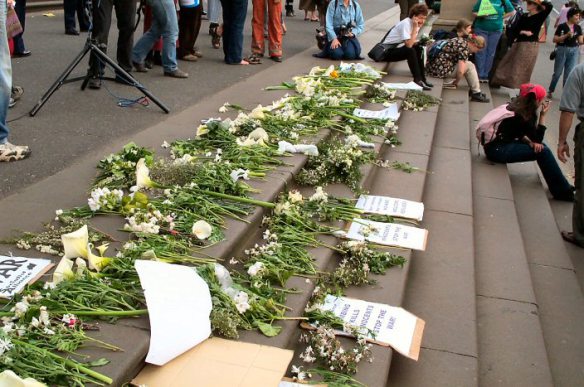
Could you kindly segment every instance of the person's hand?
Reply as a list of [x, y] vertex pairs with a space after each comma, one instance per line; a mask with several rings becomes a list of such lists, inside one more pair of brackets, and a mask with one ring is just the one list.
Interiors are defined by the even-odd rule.
[[542, 108], [540, 114], [542, 116], [544, 116], [549, 110], [551, 105], [551, 101], [547, 100], [542, 103]]
[[533, 32], [524, 30], [523, 30], [519, 32], [521, 33], [520, 34], [527, 36], [528, 36], [528, 37], [533, 35]]
[[347, 37], [352, 38], [356, 36], [351, 32], [350, 31], [347, 35]]
[[569, 157], [570, 157], [570, 149], [568, 143], [564, 141], [564, 143], [562, 143], [558, 144], [557, 153], [558, 158], [561, 162], [565, 163], [567, 162]]
[[540, 143], [531, 143], [533, 149], [535, 153], [539, 153], [544, 149], [544, 145]]
[[10, 8], [14, 8], [16, 3], [15, 0], [7, 0], [7, 7]]
[[336, 38], [331, 42], [331, 49], [333, 49], [333, 50], [341, 46], [341, 45], [340, 41]]

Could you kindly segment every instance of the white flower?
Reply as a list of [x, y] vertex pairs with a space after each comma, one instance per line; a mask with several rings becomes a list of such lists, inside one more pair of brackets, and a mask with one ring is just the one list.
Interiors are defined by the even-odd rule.
[[235, 264], [239, 263], [239, 261], [233, 257], [232, 257], [229, 262], [232, 265], [237, 265]]
[[[0, 356], [4, 354], [6, 352], [13, 348], [13, 345], [11, 341], [7, 338], [0, 338]], [[11, 384], [7, 384], [8, 387]], [[5, 373], [3, 372], [0, 376]]]
[[146, 165], [145, 159], [141, 158], [136, 165], [136, 185], [138, 189], [143, 188], [150, 188], [154, 187], [154, 183], [149, 176], [149, 169]]
[[192, 227], [192, 234], [196, 236], [199, 240], [203, 240], [208, 238], [212, 233], [212, 227], [210, 224], [203, 220], [198, 220], [200, 221], [195, 222]]
[[63, 210], [61, 209], [57, 209], [55, 212], [56, 215], [59, 216], [63, 214]]
[[41, 306], [40, 309], [39, 320], [41, 324], [45, 326], [49, 326], [51, 325], [48, 311], [46, 306]]
[[277, 215], [283, 214], [287, 214], [289, 213], [291, 208], [291, 204], [289, 202], [286, 202], [282, 203], [277, 203], [274, 209], [274, 213]]
[[264, 266], [264, 264], [263, 263], [258, 261], [248, 268], [248, 274], [253, 277], [257, 275], [261, 272]]
[[197, 128], [196, 133], [196, 137], [200, 137], [208, 133], [209, 131], [207, 125], [199, 125]]
[[249, 117], [253, 119], [257, 119], [260, 120], [265, 118], [264, 109], [261, 104], [260, 104], [250, 112]]
[[52, 283], [55, 285], [66, 279], [73, 278], [75, 275], [72, 270], [73, 265], [73, 261], [67, 258], [68, 257], [63, 257], [57, 266], [53, 274], [53, 279]]
[[335, 66], [334, 65], [330, 65], [327, 69], [324, 74], [324, 76], [330, 76], [333, 71], [335, 70]]
[[84, 259], [80, 258], [77, 258], [75, 261], [76, 267], [77, 265], [76, 275], [81, 276], [79, 275], [83, 275], [85, 270], [87, 269], [87, 265]]
[[228, 111], [228, 107], [231, 105], [227, 102], [226, 102], [217, 110], [221, 113], [225, 113]]
[[236, 144], [241, 147], [247, 147], [259, 145], [264, 145], [263, 141], [261, 140], [256, 141], [248, 137], [246, 137], [244, 141], [239, 138], [236, 139]]
[[328, 195], [323, 189], [321, 186], [317, 186], [315, 192], [309, 199], [309, 201], [315, 201], [322, 202], [326, 203], [328, 200]]
[[301, 193], [299, 191], [295, 190], [294, 191], [290, 191], [288, 194], [288, 198], [291, 203], [302, 203], [303, 201], [303, 197]]
[[89, 237], [87, 225], [85, 225], [77, 230], [73, 232], [67, 234], [63, 234], [61, 238], [64, 248], [65, 256], [63, 257], [68, 258], [87, 257], [87, 246]]
[[167, 141], [163, 141], [163, 143], [161, 145], [162, 148], [166, 149], [170, 147], [170, 145]]
[[250, 132], [248, 138], [256, 141], [267, 142], [269, 139], [269, 135], [263, 128], [259, 127]]
[[233, 170], [230, 174], [230, 176], [234, 182], [236, 182], [241, 178], [243, 178], [245, 180], [249, 180], [249, 172], [250, 171], [239, 168], [241, 169]]
[[26, 250], [32, 249], [31, 248], [31, 246], [27, 241], [23, 240], [18, 240], [16, 244], [16, 245], [19, 249]]
[[234, 300], [237, 310], [242, 314], [246, 312], [251, 307], [249, 303], [249, 297], [247, 293], [242, 291], [239, 291], [233, 300]]
[[63, 322], [68, 326], [70, 327], [74, 326], [77, 322], [77, 317], [73, 314], [64, 314], [61, 320]]
[[107, 257], [99, 256], [94, 255], [91, 250], [93, 246], [90, 243], [88, 246], [88, 256], [89, 268], [98, 272], [110, 263], [112, 259]]
[[14, 307], [10, 310], [13, 311], [14, 311], [16, 317], [20, 317], [24, 315], [27, 311], [29, 307], [29, 306], [28, 302], [24, 301], [19, 301], [21, 302], [16, 303]]

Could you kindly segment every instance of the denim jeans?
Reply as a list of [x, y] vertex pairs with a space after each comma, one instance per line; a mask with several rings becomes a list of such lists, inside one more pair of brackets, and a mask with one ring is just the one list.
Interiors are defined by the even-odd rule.
[[240, 63], [242, 59], [243, 43], [243, 30], [247, 12], [248, 0], [221, 0], [223, 11], [223, 21], [224, 25], [223, 30], [223, 49], [225, 57], [224, 60], [226, 64], [236, 64]]
[[6, 16], [7, 8], [6, 1], [0, 1], [0, 144], [6, 143], [9, 132], [9, 129], [6, 122], [11, 91], [12, 81], [12, 75], [11, 62], [7, 36], [6, 31]]
[[176, 41], [178, 37], [178, 24], [176, 8], [173, 0], [155, 0], [148, 2], [152, 10], [153, 19], [151, 27], [138, 41], [133, 48], [132, 56], [132, 60], [137, 63], [143, 63], [149, 52], [157, 40], [161, 37], [163, 42], [162, 51], [162, 65], [165, 72], [171, 72], [177, 69], [176, 48]]
[[497, 163], [510, 163], [530, 161], [536, 161], [543, 175], [551, 194], [555, 198], [564, 197], [570, 195], [572, 191], [572, 187], [563, 174], [551, 150], [544, 144], [544, 148], [541, 152], [537, 153], [527, 144], [520, 142], [512, 142], [510, 143], [495, 143], [485, 146], [484, 150], [486, 155], [489, 160]]
[[558, 46], [556, 50], [556, 57], [554, 63], [554, 70], [551, 82], [550, 81], [549, 92], [554, 92], [558, 81], [563, 71], [563, 85], [564, 85], [569, 75], [574, 67], [578, 64], [579, 54], [579, 47], [570, 47]]
[[480, 80], [488, 79], [492, 67], [497, 46], [503, 31], [485, 31], [477, 28], [474, 32], [478, 35], [485, 37], [486, 47], [475, 54], [475, 60], [478, 73]]
[[220, 16], [222, 12], [222, 8], [220, 0], [208, 0], [208, 18], [210, 23], [214, 23], [219, 24]]
[[360, 43], [356, 37], [351, 38], [340, 38], [341, 45], [337, 48], [332, 50], [330, 46], [331, 42], [328, 42], [325, 48], [326, 56], [334, 60], [354, 60], [360, 58], [361, 51], [361, 47]]

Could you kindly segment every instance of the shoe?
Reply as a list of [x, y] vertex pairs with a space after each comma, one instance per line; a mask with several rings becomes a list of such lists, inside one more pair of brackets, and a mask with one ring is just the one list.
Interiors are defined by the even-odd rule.
[[471, 94], [471, 101], [477, 102], [486, 103], [490, 102], [490, 99], [486, 97], [486, 95], [480, 92], [476, 92]]
[[418, 82], [414, 82], [419, 86], [421, 86], [424, 91], [428, 91], [432, 89], [422, 81], [416, 81]]
[[196, 62], [198, 59], [198, 57], [192, 54], [188, 54], [179, 59], [186, 61], [192, 62]]
[[556, 196], [553, 197], [554, 200], [569, 202], [574, 202], [575, 198], [575, 194], [573, 190], [571, 190], [566, 193]]
[[423, 81], [426, 85], [427, 86], [431, 88], [435, 87], [434, 86], [434, 85], [426, 80], [423, 80]]
[[25, 158], [30, 155], [31, 152], [28, 146], [18, 146], [7, 142], [0, 145], [0, 161], [3, 162], [17, 161]]
[[188, 78], [189, 76], [189, 74], [177, 68], [178, 69], [176, 69], [172, 71], [164, 71], [164, 76], [167, 76], [175, 78]]
[[244, 58], [246, 61], [253, 65], [260, 64], [262, 63], [260, 58], [263, 57], [263, 54], [254, 53], [248, 58]]
[[101, 79], [97, 77], [91, 77], [88, 82], [88, 87], [91, 89], [97, 90], [101, 88]]
[[574, 238], [574, 236], [573, 232], [561, 231], [561, 235], [564, 240], [582, 248], [584, 248], [584, 243], [582, 243], [578, 241]]
[[193, 56], [194, 54], [197, 58], [201, 58], [203, 57], [203, 53], [200, 51], [198, 47], [195, 47], [194, 50]]
[[18, 101], [20, 99], [24, 92], [24, 89], [20, 86], [12, 86], [11, 93], [11, 97], [14, 101]]
[[11, 56], [21, 58], [31, 56], [32, 54], [30, 50], [26, 50], [20, 53], [13, 53], [13, 55]]
[[147, 69], [151, 69], [153, 68], [153, 64], [152, 60], [146, 59], [144, 63], [144, 67]]
[[274, 62], [281, 63], [283, 59], [282, 58], [281, 56], [270, 56], [270, 59], [274, 61]]
[[141, 72], [144, 73], [148, 72], [148, 69], [146, 65], [144, 64], [139, 63], [132, 61], [132, 64], [134, 68], [137, 72]]
[[292, 5], [287, 5], [285, 6], [286, 12], [286, 17], [294, 17], [295, 15]]
[[551, 100], [553, 99], [553, 93], [552, 91], [548, 91], [546, 97]]
[[16, 101], [11, 97], [10, 96], [8, 108], [12, 108], [16, 105]]
[[66, 29], [65, 34], [68, 35], [76, 36], [80, 35], [80, 33], [77, 29], [73, 28], [69, 28], [71, 29]]

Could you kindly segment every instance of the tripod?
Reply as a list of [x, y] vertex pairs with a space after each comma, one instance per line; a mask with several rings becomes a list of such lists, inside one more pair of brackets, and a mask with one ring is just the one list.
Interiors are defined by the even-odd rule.
[[107, 65], [113, 70], [129, 84], [139, 90], [166, 113], [169, 113], [170, 110], [148, 90], [127, 72], [110, 58], [97, 46], [89, 33], [87, 40], [83, 49], [73, 61], [57, 79], [39, 100], [29, 113], [30, 116], [35, 116], [37, 113], [56, 91], [64, 84], [82, 80], [81, 90], [85, 90], [91, 76], [89, 73], [85, 76], [68, 79], [70, 74], [88, 53], [92, 53], [98, 59], [103, 63]]

